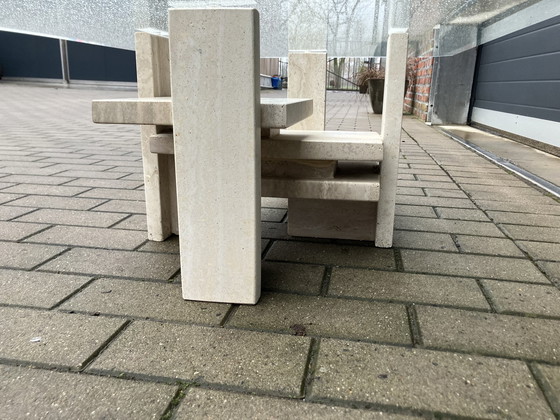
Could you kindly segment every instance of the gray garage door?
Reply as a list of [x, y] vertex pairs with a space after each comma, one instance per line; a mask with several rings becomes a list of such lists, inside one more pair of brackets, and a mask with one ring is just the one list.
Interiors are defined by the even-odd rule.
[[472, 116], [472, 121], [560, 147], [560, 15], [543, 22], [505, 36], [483, 45], [479, 47]]

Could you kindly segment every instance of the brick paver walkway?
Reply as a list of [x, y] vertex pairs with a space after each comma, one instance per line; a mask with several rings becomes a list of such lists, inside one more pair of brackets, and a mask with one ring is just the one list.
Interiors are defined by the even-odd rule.
[[[156, 243], [146, 241], [138, 127], [92, 125], [90, 121], [90, 99], [131, 96], [130, 92], [70, 90], [0, 84], [0, 414], [0, 418], [283, 418], [477, 418], [554, 419], [560, 412], [560, 204], [413, 118], [405, 118], [394, 249], [376, 249], [369, 243], [292, 238], [287, 235], [285, 200], [263, 198], [263, 296], [256, 307], [185, 301], [181, 298], [177, 240]], [[378, 129], [379, 118], [368, 113], [366, 98], [350, 92], [329, 94], [329, 129]]]

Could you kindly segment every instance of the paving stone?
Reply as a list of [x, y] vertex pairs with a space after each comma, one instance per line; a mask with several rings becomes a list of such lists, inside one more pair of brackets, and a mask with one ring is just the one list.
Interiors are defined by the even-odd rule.
[[518, 316], [503, 315], [442, 308], [425, 307], [419, 306], [417, 312], [424, 345], [430, 348], [449, 350], [506, 357], [521, 358], [556, 363], [560, 362], [560, 320], [541, 319]]
[[437, 197], [462, 198], [468, 199], [468, 197], [463, 191], [456, 189], [449, 189], [429, 188], [425, 188], [426, 196]]
[[[469, 192], [469, 196], [474, 200], [492, 200], [506, 202], [526, 203], [527, 205], [531, 205], [535, 204], [540, 205], [552, 205], [556, 203], [552, 198], [545, 196], [540, 193], [537, 195], [532, 195], [525, 192], [512, 193], [502, 190], [500, 191], [475, 191]], [[524, 189], [522, 190], [534, 191], [536, 190]]]
[[425, 206], [403, 205], [395, 205], [395, 214], [398, 216], [406, 216], [425, 217], [436, 218], [437, 216], [434, 211], [433, 208]]
[[439, 207], [435, 209], [440, 215], [441, 218], [446, 219], [468, 220], [473, 221], [478, 221], [489, 222], [490, 220], [483, 212], [477, 209], [459, 209]]
[[0, 303], [10, 305], [30, 306], [44, 308], [50, 308], [81, 287], [90, 279], [89, 277], [75, 276], [14, 270], [0, 270]]
[[57, 175], [68, 177], [77, 178], [100, 179], [121, 179], [130, 173], [129, 172], [99, 171], [89, 171], [73, 170], [61, 172]]
[[[148, 240], [147, 239], [146, 243], [139, 248], [138, 251], [152, 252], [159, 253], [166, 253], [179, 254], [179, 243], [178, 236], [174, 235], [161, 242]], [[147, 236], [146, 232], [141, 232], [142, 236], [146, 240]]]
[[94, 247], [110, 249], [117, 249], [132, 250], [146, 241], [146, 236], [143, 232], [127, 230], [65, 226], [55, 226], [51, 228], [27, 239], [26, 242], [35, 243], [57, 244], [62, 245], [86, 247]]
[[14, 419], [23, 417], [36, 419], [45, 418], [101, 419], [118, 418], [146, 418], [159, 419], [174, 396], [175, 388], [170, 385], [131, 381], [124, 381], [119, 379], [57, 372], [52, 371], [0, 365], [0, 392], [3, 397], [0, 401], [0, 411], [3, 417]]
[[106, 203], [99, 206], [93, 209], [93, 211], [111, 212], [120, 213], [127, 213], [146, 214], [146, 205], [144, 200], [140, 201], [124, 200], [111, 200]]
[[288, 199], [284, 198], [262, 197], [261, 200], [261, 207], [278, 208], [287, 208], [288, 204]]
[[452, 415], [481, 418], [500, 418], [525, 419], [529, 418], [550, 419], [554, 417], [526, 365], [519, 361], [432, 351], [335, 340], [321, 340], [318, 361], [310, 399], [322, 401], [333, 399], [338, 400], [361, 401], [375, 404], [394, 405], [403, 408], [427, 410]]
[[560, 243], [560, 228], [542, 227], [537, 227], [505, 224], [501, 227], [503, 227], [513, 239], [520, 240], [538, 241]]
[[112, 160], [105, 160], [100, 162], [100, 164], [111, 166], [115, 166], [119, 167], [119, 172], [123, 170], [123, 168], [130, 167], [141, 167], [142, 163], [142, 162], [138, 161], [134, 161]]
[[449, 177], [446, 182], [436, 182], [432, 181], [412, 180], [414, 181], [406, 180], [402, 180], [398, 182], [397, 186], [408, 187], [424, 188], [437, 189], [444, 189], [459, 190], [457, 186], [453, 182]]
[[37, 211], [23, 216], [17, 219], [17, 221], [44, 223], [66, 225], [73, 225], [91, 227], [108, 227], [124, 219], [126, 215], [118, 213], [106, 213], [85, 211], [73, 210], [49, 209], [40, 209]]
[[80, 194], [80, 197], [100, 198], [109, 199], [128, 200], [141, 201], [145, 199], [145, 195], [144, 191], [138, 190], [124, 190], [114, 189], [98, 188], [94, 188], [84, 193]]
[[540, 378], [543, 385], [543, 390], [552, 408], [557, 416], [560, 416], [560, 366], [539, 365], [541, 364], [533, 366]]
[[26, 175], [47, 176], [52, 175], [60, 171], [52, 166], [44, 168], [38, 167], [21, 166], [21, 162], [12, 162], [12, 164], [18, 163], [18, 166], [6, 166], [2, 167], [3, 173], [7, 173], [13, 175]]
[[458, 252], [457, 248], [450, 234], [424, 232], [406, 231], [394, 230], [393, 246], [399, 248], [427, 249], [434, 250], [441, 250], [454, 252]]
[[261, 276], [262, 288], [269, 290], [308, 294], [319, 294], [325, 269], [323, 266], [306, 264], [295, 264], [265, 261], [261, 267]]
[[556, 204], [548, 205], [540, 205], [532, 204], [530, 205], [512, 202], [505, 202], [485, 200], [474, 200], [481, 208], [487, 210], [508, 211], [512, 212], [545, 214], [560, 215], [560, 206]]
[[75, 158], [52, 157], [54, 158], [47, 158], [42, 160], [41, 163], [59, 163], [64, 164], [85, 165], [93, 165], [98, 163], [101, 161], [98, 159]]
[[4, 206], [0, 206], [0, 220], [5, 221], [15, 218], [30, 212], [34, 211], [36, 209], [25, 207], [20, 207], [8, 205]]
[[200, 383], [234, 386], [241, 389], [273, 392], [295, 397], [299, 396], [310, 343], [310, 338], [284, 335], [185, 325], [167, 324], [154, 322], [136, 321], [119, 336], [88, 369], [95, 372], [109, 372], [113, 374], [124, 372], [130, 375], [145, 375], [193, 381]]
[[415, 250], [402, 250], [401, 253], [405, 271], [413, 271], [437, 274], [496, 279], [521, 281], [539, 283], [549, 283], [547, 279], [542, 274], [531, 262], [525, 259], [461, 254], [443, 253]]
[[560, 260], [560, 243], [533, 242], [527, 241], [518, 241], [517, 244], [525, 250], [529, 255], [535, 259], [540, 260], [549, 260], [553, 261], [556, 260]]
[[100, 199], [92, 199], [69, 197], [43, 196], [31, 195], [12, 201], [9, 205], [21, 206], [39, 208], [63, 209], [70, 210], [87, 210], [104, 202], [106, 200]]
[[147, 237], [147, 223], [145, 215], [133, 215], [128, 217], [121, 222], [113, 226], [114, 228], [134, 230], [140, 230], [146, 233], [146, 239]]
[[8, 188], [3, 190], [3, 192], [10, 193], [43, 195], [64, 196], [70, 197], [81, 193], [87, 190], [89, 188], [75, 187], [64, 185], [44, 185], [24, 184], [20, 184], [13, 187]]
[[516, 246], [514, 242], [508, 239], [482, 237], [476, 236], [457, 235], [457, 240], [460, 246], [462, 252], [469, 253], [474, 253], [492, 255], [501, 256], [524, 257], [523, 252]]
[[449, 176], [445, 174], [439, 175], [430, 175], [421, 174], [417, 175], [418, 180], [423, 181], [436, 182], [440, 183], [441, 182], [449, 183], [453, 183], [453, 181]]
[[404, 230], [425, 231], [447, 233], [478, 235], [498, 237], [504, 237], [503, 233], [492, 223], [487, 223], [471, 221], [465, 221], [445, 219], [438, 219], [420, 218], [404, 216], [395, 217], [395, 229]]
[[25, 269], [29, 270], [53, 257], [66, 249], [64, 247], [44, 245], [27, 244], [10, 242], [0, 242], [0, 267], [8, 268]]
[[516, 195], [536, 196], [540, 197], [543, 196], [542, 192], [534, 188], [529, 188], [526, 184], [521, 186], [521, 188], [510, 186], [506, 186], [502, 181], [496, 185], [486, 185], [468, 184], [462, 187], [470, 193], [480, 192], [495, 193], [502, 195], [507, 194], [515, 196]]
[[114, 166], [106, 166], [98, 164], [92, 165], [88, 165], [66, 164], [56, 164], [48, 168], [51, 168], [57, 171], [56, 176], [65, 171], [74, 171], [74, 170], [78, 171], [99, 172], [110, 170]]
[[308, 419], [312, 420], [357, 418], [364, 419], [381, 419], [394, 420], [417, 419], [417, 417], [360, 409], [330, 406], [321, 404], [306, 403], [296, 399], [290, 400], [259, 396], [247, 394], [241, 394], [190, 387], [174, 418], [180, 420], [195, 418], [234, 419], [280, 419]]
[[89, 179], [83, 178], [81, 179], [77, 179], [66, 184], [66, 185], [82, 187], [106, 188], [125, 189], [135, 189], [143, 185], [142, 181], [111, 180], [107, 179]]
[[476, 177], [476, 178], [460, 176], [455, 176], [453, 177], [456, 182], [462, 184], [492, 185], [502, 186], [512, 186], [522, 188], [531, 188], [531, 187], [513, 176], [502, 176], [497, 180], [493, 175], [491, 178], [487, 177]]
[[396, 196], [396, 204], [402, 204], [424, 206], [430, 206], [458, 208], [466, 208], [468, 209], [475, 208], [475, 206], [471, 200], [467, 199], [450, 198], [432, 197], [404, 196]]
[[124, 321], [110, 318], [72, 314], [64, 314], [56, 312], [6, 307], [0, 307], [0, 324], [2, 332], [2, 339], [0, 343], [0, 358], [20, 361], [35, 364], [42, 364], [63, 366], [71, 368], [79, 368], [123, 325]]
[[319, 264], [339, 265], [369, 267], [387, 269], [395, 269], [394, 255], [392, 250], [370, 247], [364, 247], [349, 245], [341, 245], [298, 242], [276, 241], [272, 246], [266, 258], [268, 260], [276, 260], [296, 262], [303, 262]]
[[268, 293], [262, 295], [258, 305], [252, 306], [246, 305], [240, 306], [228, 322], [228, 326], [261, 330], [277, 331], [297, 335], [304, 335], [376, 341], [403, 344], [411, 344], [410, 331], [406, 310], [403, 305], [309, 296], [301, 296], [290, 294], [274, 294]]
[[114, 276], [162, 280], [167, 280], [180, 268], [179, 256], [172, 254], [159, 254], [141, 253], [126, 251], [117, 251], [94, 249], [75, 248], [42, 266], [41, 269], [55, 272], [89, 274], [96, 276]]
[[497, 223], [516, 224], [530, 226], [543, 226], [560, 228], [560, 216], [539, 214], [531, 214], [515, 213], [503, 212], [489, 211], [488, 213], [491, 218]]
[[421, 188], [419, 188], [399, 187], [397, 187], [397, 195], [404, 195], [423, 196], [427, 196]]
[[549, 276], [557, 280], [558, 281], [560, 281], [560, 262], [555, 262], [539, 261], [538, 263], [539, 267], [545, 271]]
[[491, 297], [495, 307], [498, 312], [520, 313], [527, 314], [551, 316], [560, 317], [560, 290], [552, 286], [493, 281], [489, 280], [482, 280], [482, 284]]
[[18, 194], [9, 194], [0, 192], [0, 204], [2, 204], [10, 202], [18, 198], [22, 197], [22, 195]]
[[169, 284], [134, 280], [114, 279], [101, 279], [95, 280], [95, 281], [82, 291], [63, 304], [60, 309], [113, 315], [130, 316], [139, 318], [185, 322], [209, 325], [219, 325], [231, 305], [203, 302], [185, 301], [182, 297], [180, 284]]
[[283, 218], [284, 218], [286, 214], [286, 210], [274, 209], [266, 208], [262, 208], [261, 211], [261, 219], [262, 221], [271, 222], [281, 222]]
[[0, 221], [0, 240], [17, 241], [22, 239], [34, 233], [42, 230], [48, 227], [49, 225], [30, 223], [25, 223], [9, 221]]
[[343, 296], [385, 300], [397, 302], [443, 305], [490, 310], [489, 304], [474, 279], [394, 272], [338, 268], [333, 268], [328, 294], [334, 296]]

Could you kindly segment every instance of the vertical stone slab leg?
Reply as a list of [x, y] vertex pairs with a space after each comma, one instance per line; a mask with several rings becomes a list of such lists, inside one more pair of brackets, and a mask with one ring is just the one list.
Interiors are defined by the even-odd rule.
[[[147, 219], [148, 239], [156, 241], [164, 241], [172, 232], [172, 217], [174, 203], [173, 198], [176, 193], [172, 181], [173, 173], [170, 169], [174, 161], [167, 155], [159, 155], [151, 153], [149, 149], [149, 136], [156, 134], [160, 128], [156, 126], [141, 126], [141, 144]], [[138, 89], [138, 97], [151, 97], [170, 96], [169, 61], [169, 44], [166, 38], [143, 32], [135, 33]]]
[[170, 48], [176, 173], [183, 298], [191, 300], [252, 304], [256, 303], [260, 295], [260, 99], [259, 76], [259, 24], [257, 11], [249, 9], [170, 9], [169, 16]]
[[402, 120], [402, 114], [406, 69], [408, 38], [408, 33], [394, 33], [389, 36], [385, 82], [381, 134], [383, 141], [383, 160], [381, 164], [380, 181], [380, 195], [377, 212], [377, 222], [375, 243], [377, 247], [387, 248], [392, 247], [398, 171], [398, 167]]
[[[289, 51], [288, 82], [288, 98], [313, 98], [313, 115], [289, 128], [291, 129], [306, 130], [317, 130], [324, 131], [326, 114], [326, 73], [327, 55], [325, 51]], [[288, 230], [296, 233], [301, 231], [296, 227], [307, 226], [310, 233], [317, 232], [306, 236], [314, 236], [324, 231], [323, 227], [327, 220], [321, 220], [320, 213], [303, 212], [298, 209], [311, 207], [313, 202], [305, 199], [288, 198]], [[323, 205], [328, 207], [330, 203], [324, 200]], [[325, 209], [328, 214], [329, 209]]]

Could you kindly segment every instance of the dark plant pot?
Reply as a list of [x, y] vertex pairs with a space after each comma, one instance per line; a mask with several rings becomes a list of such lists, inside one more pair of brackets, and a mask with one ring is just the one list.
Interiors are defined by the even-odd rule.
[[368, 85], [369, 84], [365, 83], [361, 85], [359, 85], [359, 92], [360, 94], [364, 94], [367, 93], [368, 89]]
[[384, 86], [384, 79], [368, 79], [368, 86], [370, 98], [371, 105], [374, 113], [378, 114], [382, 113], [383, 104]]

